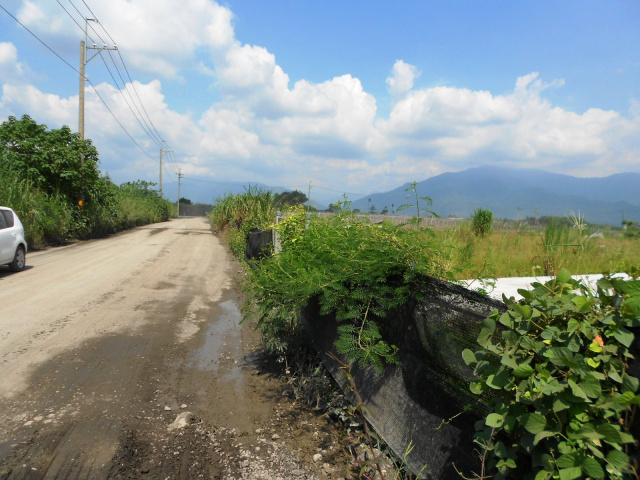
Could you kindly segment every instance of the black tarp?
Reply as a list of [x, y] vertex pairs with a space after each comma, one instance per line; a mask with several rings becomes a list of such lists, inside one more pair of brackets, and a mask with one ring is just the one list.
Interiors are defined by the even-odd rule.
[[252, 268], [257, 268], [254, 259], [259, 259], [271, 256], [273, 241], [273, 234], [271, 230], [264, 231], [254, 227], [247, 236], [247, 246], [245, 252], [245, 259]]
[[[466, 348], [477, 349], [476, 341], [482, 320], [492, 313], [492, 309], [505, 310], [504, 304], [458, 286], [427, 277], [421, 302], [415, 302], [386, 320], [383, 334], [400, 349], [401, 365], [385, 367], [382, 373], [352, 363], [351, 372], [365, 407], [365, 416], [377, 433], [395, 453], [398, 458], [403, 458], [410, 441], [415, 446], [407, 458], [410, 469], [417, 474], [425, 464], [427, 469], [421, 478], [434, 479], [460, 479], [452, 464], [469, 477], [472, 470], [478, 471], [479, 462], [473, 456], [474, 423], [483, 413], [478, 404], [478, 397], [469, 392], [469, 381], [473, 379], [471, 369], [462, 361], [462, 351]], [[325, 365], [346, 393], [353, 399], [346, 376], [336, 361], [327, 356], [326, 351], [336, 354], [333, 344], [337, 337], [337, 324], [334, 317], [319, 315], [317, 303], [311, 302], [302, 314], [302, 321], [310, 333], [316, 348], [322, 354]], [[465, 412], [465, 405], [473, 406]]]

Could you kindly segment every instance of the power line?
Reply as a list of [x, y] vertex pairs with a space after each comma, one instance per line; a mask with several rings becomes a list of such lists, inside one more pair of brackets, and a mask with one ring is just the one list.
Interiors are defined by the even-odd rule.
[[12, 18], [22, 27], [44, 46], [49, 50], [68, 66], [72, 69], [79, 74], [80, 72], [43, 41], [28, 28], [23, 24], [3, 6], [0, 3], [0, 7]]
[[[110, 60], [113, 64], [122, 83], [121, 87], [103, 56], [101, 51], [99, 51], [100, 57], [104, 64], [116, 87], [119, 91], [124, 101], [138, 123], [150, 139], [160, 147], [163, 147], [162, 140], [154, 126], [156, 136], [153, 135], [150, 128], [131, 94], [127, 88], [127, 84], [122, 75], [122, 74], [109, 49]], [[82, 27], [71, 14], [62, 4], [59, 0], [57, 2], [83, 33], [89, 37], [95, 46], [95, 41], [87, 34], [86, 27], [84, 30]], [[85, 20], [86, 22], [103, 44], [106, 44], [101, 36], [89, 22]], [[78, 14], [84, 18], [83, 13], [77, 7], [72, 0], [68, 0]], [[98, 23], [113, 42], [115, 45], [115, 42], [102, 25], [97, 18], [92, 19]], [[129, 102], [123, 92], [123, 90], [127, 92], [131, 101]], [[145, 108], [136, 92], [139, 101], [146, 113]], [[131, 102], [138, 112], [138, 114], [132, 109]], [[132, 85], [134, 84], [129, 74], [129, 76]], [[89, 7], [90, 14], [94, 14]], [[121, 62], [123, 57], [120, 55]]]
[[[23, 24], [12, 14], [7, 10], [4, 6], [0, 5], [3, 10], [22, 27], [71, 69], [80, 75], [79, 71], [42, 40], [33, 32]], [[143, 153], [153, 159], [151, 155], [142, 148], [126, 129], [110, 108], [91, 81], [85, 76], [85, 80], [89, 83], [95, 93], [125, 133]]]
[[[148, 120], [150, 125], [149, 130], [153, 129], [156, 135], [157, 140], [159, 140], [163, 143], [162, 137], [153, 123], [138, 93], [133, 80], [130, 75], [122, 54], [118, 48], [118, 53], [120, 60], [129, 80], [129, 84], [130, 84]], [[110, 40], [113, 44], [117, 44], [105, 27], [99, 20], [86, 2], [87, 1], [82, 0], [83, 3], [88, 10]], [[120, 74], [119, 70], [115, 62], [112, 57], [112, 61], [118, 72]], [[123, 78], [123, 83], [126, 90], [127, 88], [126, 83]], [[96, 33], [100, 39], [101, 38], [99, 34]], [[72, 0], [68, 1], [73, 4]], [[109, 52], [110, 56], [112, 54]], [[128, 92], [130, 96], [132, 95]], [[143, 115], [139, 112], [141, 116]], [[91, 27], [95, 31], [95, 30]]]

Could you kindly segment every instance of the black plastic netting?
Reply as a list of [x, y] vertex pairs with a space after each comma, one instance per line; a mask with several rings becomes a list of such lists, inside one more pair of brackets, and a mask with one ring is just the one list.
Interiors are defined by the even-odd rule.
[[[434, 479], [459, 479], [453, 464], [463, 473], [470, 474], [472, 470], [478, 470], [478, 461], [473, 456], [473, 425], [483, 412], [477, 397], [469, 392], [469, 381], [473, 379], [472, 372], [461, 359], [464, 348], [477, 349], [476, 339], [480, 330], [480, 323], [495, 309], [505, 311], [504, 304], [458, 286], [426, 277], [424, 290], [420, 292], [423, 300], [407, 307], [404, 311], [386, 319], [383, 333], [388, 340], [400, 348], [401, 364], [397, 366], [387, 366], [382, 373], [352, 363], [351, 372], [365, 407], [365, 416], [376, 432], [401, 460], [412, 443], [414, 448], [407, 457], [408, 466], [415, 475], [426, 465], [426, 469], [421, 478]], [[335, 352], [333, 344], [337, 337], [337, 324], [333, 317], [319, 315], [317, 304], [311, 302], [302, 315], [302, 320], [319, 352]], [[336, 361], [323, 354], [324, 363], [345, 392], [353, 399], [347, 377]]]

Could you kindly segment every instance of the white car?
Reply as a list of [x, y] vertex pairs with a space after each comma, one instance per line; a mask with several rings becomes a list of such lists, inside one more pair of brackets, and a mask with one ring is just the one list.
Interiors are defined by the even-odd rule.
[[27, 244], [25, 240], [23, 226], [17, 215], [11, 208], [0, 206], [0, 265], [8, 265], [10, 269], [15, 272], [22, 271], [25, 267], [27, 248]]

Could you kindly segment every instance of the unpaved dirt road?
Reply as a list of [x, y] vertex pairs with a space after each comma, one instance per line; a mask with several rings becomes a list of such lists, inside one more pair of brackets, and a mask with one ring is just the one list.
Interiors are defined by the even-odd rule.
[[0, 479], [142, 479], [268, 479], [341, 478], [348, 475], [346, 455], [333, 445], [334, 433], [325, 420], [283, 396], [283, 383], [264, 369], [256, 335], [248, 325], [239, 326], [241, 301], [234, 282], [242, 270], [213, 234], [205, 218], [183, 218], [136, 229], [108, 238], [28, 254], [26, 271], [14, 275], [0, 266]]

